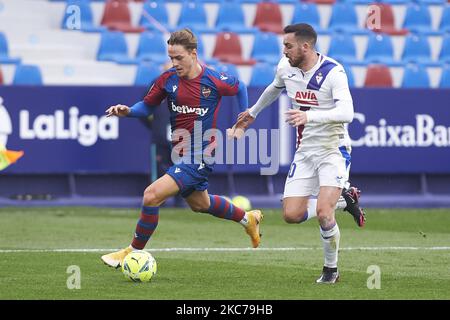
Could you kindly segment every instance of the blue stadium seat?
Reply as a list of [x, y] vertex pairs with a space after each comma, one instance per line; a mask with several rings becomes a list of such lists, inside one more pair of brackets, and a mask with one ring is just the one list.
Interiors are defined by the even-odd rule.
[[42, 85], [43, 83], [42, 79], [42, 75], [39, 67], [34, 65], [23, 65], [19, 64], [16, 68], [12, 84], [15, 85]]
[[439, 88], [450, 88], [450, 65], [448, 64], [443, 67], [441, 76]]
[[427, 6], [422, 4], [411, 3], [407, 8], [403, 25], [403, 28], [410, 30], [411, 32], [420, 33], [431, 35], [436, 33], [436, 31], [432, 30], [431, 17], [430, 13]]
[[101, 34], [101, 38], [99, 48], [97, 54], [97, 61], [110, 61], [115, 62], [121, 64], [137, 64], [140, 60], [129, 58], [128, 53], [128, 48], [126, 40], [123, 32], [115, 31], [106, 31]]
[[278, 40], [278, 36], [276, 34], [268, 32], [258, 32], [255, 34], [251, 57], [259, 62], [266, 62], [272, 64], [278, 64], [282, 56], [280, 44]]
[[216, 29], [220, 31], [230, 31], [238, 33], [255, 33], [258, 29], [254, 27], [247, 27], [245, 24], [245, 18], [243, 10], [241, 4], [239, 0], [223, 0], [220, 4], [216, 21]]
[[386, 34], [381, 34], [373, 33], [369, 35], [367, 49], [365, 55], [365, 59], [366, 63], [370, 63], [392, 65], [398, 65], [399, 63], [394, 61], [393, 56], [393, 47], [392, 40], [390, 36]]
[[448, 34], [444, 37], [443, 38], [442, 45], [439, 57], [439, 59], [441, 62], [445, 62], [450, 63], [450, 34]]
[[426, 63], [430, 63], [431, 61], [430, 46], [427, 37], [415, 34], [411, 34], [406, 37], [402, 58], [403, 62]]
[[[93, 18], [93, 13], [89, 1], [85, 0], [67, 0], [64, 12], [64, 16], [61, 23], [61, 28], [68, 30], [80, 30], [86, 32], [101, 32], [107, 30], [107, 28], [103, 26], [95, 26]], [[76, 20], [79, 18], [79, 25]]]
[[[411, 2], [411, 0], [381, 0], [378, 2], [385, 3], [392, 5], [401, 5], [406, 4]], [[373, 2], [375, 2], [374, 0]]]
[[136, 58], [140, 60], [150, 60], [160, 64], [167, 62], [168, 60], [166, 45], [162, 35], [158, 32], [144, 32], [140, 34], [138, 46], [136, 54]]
[[211, 65], [212, 68], [221, 73], [225, 73], [225, 74], [233, 76], [237, 78], [241, 77], [240, 76], [237, 68], [236, 65], [232, 64], [223, 63], [219, 63], [217, 64]]
[[430, 80], [427, 71], [425, 67], [419, 64], [410, 64], [405, 67], [401, 87], [404, 88], [430, 88]]
[[441, 31], [450, 32], [450, 4], [445, 6], [444, 7], [441, 19], [440, 26], [439, 28]]
[[353, 72], [350, 66], [344, 65], [343, 66], [347, 76], [349, 87], [354, 87], [355, 85]]
[[21, 58], [13, 58], [9, 56], [8, 42], [6, 37], [3, 32], [0, 31], [0, 63], [5, 64], [16, 64], [21, 62]]
[[359, 29], [358, 24], [357, 16], [354, 4], [343, 2], [336, 2], [332, 7], [332, 11], [330, 20], [328, 28], [336, 32], [350, 32], [354, 34], [367, 34], [369, 30], [363, 29]]
[[209, 28], [207, 24], [207, 18], [205, 9], [204, 5], [201, 1], [197, 0], [187, 0], [182, 3], [179, 19], [177, 24], [178, 28], [183, 28], [187, 27], [196, 32], [216, 32], [215, 28], [213, 29]]
[[160, 75], [161, 71], [159, 67], [159, 66], [154, 63], [146, 62], [142, 62], [144, 63], [139, 64], [137, 68], [136, 73], [134, 84], [137, 85], [144, 85], [148, 86]]
[[139, 21], [139, 25], [149, 30], [160, 30], [161, 28], [157, 27], [159, 23], [163, 29], [170, 31], [169, 24], [168, 14], [165, 2], [161, 0], [152, 0], [150, 1], [146, 1], [143, 6], [141, 16]]
[[254, 87], [265, 87], [270, 84], [273, 80], [275, 76], [276, 70], [276, 66], [270, 64], [264, 63], [258, 63], [253, 66], [252, 71], [251, 80], [250, 78], [249, 86]]
[[355, 43], [351, 34], [343, 33], [336, 33], [331, 36], [330, 46], [327, 55], [343, 64], [357, 64]]
[[299, 23], [307, 23], [311, 25], [315, 29], [317, 33], [328, 33], [327, 31], [321, 28], [320, 23], [320, 17], [316, 3], [311, 3], [297, 2], [294, 8], [293, 16], [291, 22], [292, 24]]

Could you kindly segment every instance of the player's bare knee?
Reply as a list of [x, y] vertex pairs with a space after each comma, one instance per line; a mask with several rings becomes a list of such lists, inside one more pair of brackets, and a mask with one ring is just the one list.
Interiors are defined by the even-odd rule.
[[293, 209], [295, 210], [285, 208], [283, 211], [283, 218], [285, 221], [286, 222], [290, 224], [294, 224], [302, 222], [304, 217], [304, 214], [307, 214], [305, 210], [303, 213], [298, 210]]
[[161, 204], [156, 192], [153, 188], [149, 188], [145, 190], [143, 197], [143, 204], [146, 206], [158, 206]]

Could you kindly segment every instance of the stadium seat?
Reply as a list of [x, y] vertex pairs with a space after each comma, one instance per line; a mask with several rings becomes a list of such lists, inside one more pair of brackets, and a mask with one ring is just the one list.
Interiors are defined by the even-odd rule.
[[348, 82], [348, 84], [350, 88], [355, 86], [354, 79], [353, 71], [352, 71], [351, 67], [347, 66], [348, 65], [343, 65], [345, 71], [347, 76]]
[[205, 9], [204, 5], [201, 1], [197, 0], [187, 0], [182, 3], [179, 19], [177, 24], [178, 28], [189, 28], [195, 32], [215, 32], [215, 29], [208, 28], [207, 22], [207, 18]]
[[[379, 10], [373, 10], [369, 11], [366, 20], [366, 28], [374, 32], [379, 33], [385, 33], [391, 35], [406, 35], [409, 31], [406, 29], [397, 29], [395, 25], [395, 17], [393, 9], [391, 5], [387, 3], [375, 3], [370, 6], [377, 6]], [[378, 11], [380, 19], [379, 22], [379, 27], [377, 24], [378, 20], [377, 17]]]
[[122, 64], [135, 64], [140, 61], [136, 59], [129, 58], [128, 53], [128, 46], [125, 38], [124, 33], [117, 31], [106, 31], [101, 34], [101, 38], [99, 48], [97, 54], [97, 60], [102, 61], [109, 61], [116, 62]]
[[442, 40], [442, 45], [439, 57], [439, 59], [441, 62], [445, 62], [450, 63], [450, 34], [445, 35]]
[[367, 49], [365, 53], [365, 59], [366, 63], [378, 63], [390, 65], [397, 64], [393, 58], [393, 46], [391, 36], [386, 34], [372, 33], [369, 35]]
[[311, 25], [315, 29], [317, 33], [324, 33], [328, 32], [321, 28], [320, 23], [320, 17], [318, 9], [316, 4], [314, 3], [297, 2], [295, 5], [294, 10], [293, 16], [290, 24], [302, 23], [306, 23]]
[[159, 64], [164, 63], [168, 61], [167, 50], [165, 42], [161, 33], [157, 32], [144, 32], [140, 34], [138, 46], [136, 54], [136, 58], [140, 60], [148, 60], [153, 61]]
[[251, 78], [249, 84], [250, 87], [265, 87], [270, 84], [273, 80], [275, 76], [276, 71], [276, 67], [274, 65], [266, 63], [258, 63], [253, 66]]
[[427, 37], [414, 34], [409, 34], [406, 38], [402, 58], [403, 62], [424, 63], [431, 63], [431, 52], [429, 43]]
[[14, 85], [42, 85], [43, 83], [42, 79], [42, 75], [39, 67], [34, 65], [24, 65], [20, 64], [16, 67], [12, 83]]
[[139, 64], [136, 71], [136, 75], [134, 83], [136, 85], [144, 85], [148, 86], [160, 75], [161, 71], [159, 67], [159, 66], [154, 63], [146, 62], [142, 62], [144, 63]]
[[140, 26], [145, 28], [148, 30], [157, 30], [161, 31], [165, 30], [169, 30], [169, 21], [167, 9], [165, 2], [161, 0], [153, 0], [149, 1], [146, 1], [143, 5], [142, 11], [139, 22]]
[[247, 27], [245, 24], [245, 18], [243, 10], [241, 4], [239, 0], [223, 0], [220, 4], [218, 15], [216, 22], [216, 29], [219, 31], [231, 31], [237, 33], [253, 33], [259, 29], [252, 27]]
[[403, 77], [401, 88], [430, 88], [430, 80], [426, 68], [421, 65], [417, 64], [413, 64], [405, 66]]
[[335, 4], [337, 0], [307, 0], [304, 2], [310, 2], [318, 4], [329, 5]]
[[242, 49], [239, 36], [235, 33], [231, 32], [221, 32], [216, 35], [216, 42], [212, 57], [217, 59], [221, 61], [226, 63], [230, 63], [238, 65], [252, 65], [256, 63], [256, 61], [252, 59], [246, 60], [242, 57]]
[[131, 15], [130, 10], [128, 6], [128, 2], [125, 0], [106, 0], [102, 18], [101, 21], [101, 25], [105, 26], [111, 30], [126, 32], [141, 32], [145, 30], [144, 28], [140, 27], [136, 27], [132, 26], [131, 21]]
[[441, 76], [439, 88], [450, 88], [450, 64], [449, 66], [448, 64], [443, 67]]
[[327, 55], [343, 64], [357, 64], [355, 43], [351, 34], [343, 33], [337, 33], [332, 35], [332, 41], [330, 41], [330, 46]]
[[420, 5], [416, 3], [411, 3], [407, 8], [403, 25], [403, 28], [407, 29], [411, 32], [420, 33], [428, 33], [432, 32], [431, 23], [431, 16], [427, 5]]
[[237, 68], [236, 65], [232, 64], [224, 63], [220, 63], [212, 65], [211, 66], [212, 68], [221, 73], [225, 73], [225, 74], [233, 76], [237, 78], [241, 77], [240, 76]]
[[[61, 28], [68, 30], [80, 30], [86, 32], [101, 32], [106, 30], [107, 28], [103, 26], [95, 26], [93, 18], [93, 13], [89, 1], [83, 0], [67, 0], [64, 12], [64, 16], [61, 23]], [[74, 18], [79, 18], [79, 25]], [[76, 14], [79, 13], [79, 15]]]
[[281, 52], [280, 44], [278, 40], [278, 36], [276, 34], [268, 32], [258, 32], [255, 34], [251, 57], [259, 62], [266, 62], [272, 64], [278, 64], [281, 58], [282, 53]]
[[391, 73], [389, 69], [386, 65], [380, 64], [376, 64], [374, 65], [369, 65], [367, 68], [366, 76], [364, 84], [364, 87], [393, 87], [393, 82]]
[[350, 32], [354, 33], [358, 32], [365, 33], [368, 31], [364, 30], [359, 30], [357, 16], [355, 8], [353, 4], [345, 2], [338, 2], [332, 6], [332, 11], [330, 20], [328, 28], [336, 32]]
[[442, 31], [446, 32], [450, 32], [450, 3], [449, 5], [445, 5], [443, 10], [441, 20], [439, 29]]
[[259, 29], [264, 32], [271, 32], [279, 34], [283, 33], [283, 25], [281, 9], [279, 4], [275, 2], [263, 1], [258, 3], [256, 7], [256, 12], [254, 20], [253, 25]]
[[0, 63], [7, 64], [16, 64], [21, 62], [21, 58], [13, 58], [9, 56], [9, 52], [8, 43], [7, 39], [3, 32], [0, 31]]

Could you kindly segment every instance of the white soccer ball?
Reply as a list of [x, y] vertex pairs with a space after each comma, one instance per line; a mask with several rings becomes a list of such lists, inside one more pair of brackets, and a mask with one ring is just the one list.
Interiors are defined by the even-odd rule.
[[130, 280], [134, 282], [149, 282], [156, 273], [157, 269], [157, 265], [156, 261], [152, 255], [148, 252], [143, 250], [137, 250], [129, 253], [124, 259], [122, 265], [122, 271], [125, 277]]

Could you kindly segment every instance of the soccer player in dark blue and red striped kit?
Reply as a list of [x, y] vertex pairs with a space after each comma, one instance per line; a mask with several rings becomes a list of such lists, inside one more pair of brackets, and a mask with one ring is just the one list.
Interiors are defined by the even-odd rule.
[[[260, 240], [259, 225], [263, 217], [261, 211], [257, 210], [246, 212], [222, 197], [208, 194], [208, 176], [212, 172], [213, 162], [214, 152], [214, 146], [219, 143], [213, 133], [209, 139], [203, 139], [204, 134], [215, 128], [222, 96], [237, 96], [241, 110], [246, 110], [248, 105], [246, 86], [234, 77], [219, 73], [199, 63], [197, 56], [197, 38], [188, 28], [172, 33], [168, 41], [168, 54], [173, 66], [157, 79], [143, 100], [130, 107], [119, 104], [106, 109], [107, 116], [132, 117], [148, 117], [163, 100], [167, 99], [171, 122], [174, 165], [161, 177], [144, 190], [141, 213], [131, 245], [119, 251], [101, 256], [104, 263], [112, 267], [118, 268], [127, 254], [134, 250], [142, 250], [157, 227], [159, 216], [159, 207], [166, 199], [180, 193], [193, 211], [208, 213], [219, 218], [232, 220], [243, 225], [255, 248], [259, 246]], [[198, 132], [200, 136], [200, 141], [195, 137]]]

